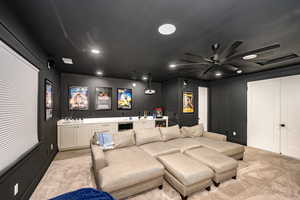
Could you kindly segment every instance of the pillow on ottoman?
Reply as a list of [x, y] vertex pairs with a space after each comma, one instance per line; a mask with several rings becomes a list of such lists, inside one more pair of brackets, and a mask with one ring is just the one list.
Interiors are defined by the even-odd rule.
[[199, 124], [194, 126], [189, 127], [185, 126], [181, 128], [182, 137], [199, 137], [203, 136], [204, 132], [204, 129], [203, 124]]
[[160, 127], [161, 135], [162, 135], [162, 139], [163, 141], [167, 141], [172, 139], [179, 138], [181, 134], [180, 131], [179, 126], [177, 125], [169, 127]]

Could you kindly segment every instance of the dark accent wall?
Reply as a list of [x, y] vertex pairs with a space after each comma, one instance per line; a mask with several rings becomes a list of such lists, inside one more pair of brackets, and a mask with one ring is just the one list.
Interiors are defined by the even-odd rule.
[[[194, 125], [198, 123], [198, 87], [202, 86], [205, 87], [207, 86], [207, 83], [202, 81], [186, 78], [176, 78], [163, 82], [163, 100], [165, 111], [165, 113], [169, 116], [170, 124], [171, 125], [179, 124], [181, 126], [190, 126]], [[193, 113], [186, 114], [182, 112], [183, 102], [183, 92], [193, 92], [194, 96], [194, 108], [195, 112]]]
[[[247, 143], [247, 82], [251, 81], [267, 79], [285, 76], [300, 74], [300, 65], [296, 66], [293, 66], [282, 68], [240, 76], [235, 78], [226, 79], [212, 82], [209, 83], [209, 130], [215, 132], [221, 133], [227, 135], [228, 139], [231, 141], [246, 145]], [[232, 135], [234, 130], [237, 134], [236, 136]]]
[[[22, 158], [6, 171], [1, 174], [0, 179], [0, 189], [1, 199], [6, 200], [10, 200], [21, 199], [28, 200], [41, 178], [44, 174], [57, 151], [57, 146], [56, 119], [58, 119], [60, 111], [59, 108], [59, 74], [54, 70], [47, 70], [47, 58], [41, 49], [37, 46], [35, 41], [30, 36], [19, 22], [11, 10], [2, 3], [0, 5], [0, 39], [18, 52], [34, 65], [40, 69], [39, 76], [39, 91], [38, 120], [38, 130], [39, 144], [32, 150], [24, 154]], [[53, 114], [55, 119], [47, 121], [44, 120], [44, 83], [45, 77], [54, 83], [54, 94], [55, 92], [54, 105], [55, 109]], [[14, 184], [19, 182], [19, 192], [15, 198], [13, 194]], [[50, 145], [54, 143], [54, 150], [50, 152]], [[10, 67], [8, 66], [0, 66], [1, 67]]]
[[[142, 115], [144, 110], [150, 111], [152, 113], [154, 108], [162, 106], [162, 84], [154, 82], [152, 83], [152, 87], [156, 90], [156, 94], [152, 95], [145, 95], [144, 90], [146, 86], [145, 82], [134, 81], [124, 79], [110, 78], [83, 75], [64, 73], [61, 76], [61, 117], [75, 117], [73, 118], [82, 117], [86, 118], [103, 117], [109, 117], [132, 116], [137, 116], [140, 112]], [[89, 89], [89, 111], [70, 111], [68, 103], [68, 88], [71, 86], [87, 86]], [[104, 111], [95, 111], [95, 87], [112, 87], [112, 110]], [[133, 106], [132, 110], [117, 110], [117, 88], [131, 88], [133, 93]], [[136, 87], [131, 86], [133, 82], [136, 82]]]

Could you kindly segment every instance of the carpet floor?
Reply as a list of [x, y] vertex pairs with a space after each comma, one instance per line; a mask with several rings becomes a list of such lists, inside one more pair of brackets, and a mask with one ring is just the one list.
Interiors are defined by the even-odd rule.
[[[188, 200], [300, 200], [300, 160], [298, 160], [277, 154], [264, 151], [253, 148], [246, 147], [245, 156], [243, 161], [239, 161], [238, 175], [236, 180], [230, 180], [223, 183], [217, 188], [213, 186], [211, 191], [202, 191], [195, 193], [188, 198]], [[52, 163], [33, 194], [30, 200], [45, 200], [58, 195], [85, 187], [95, 187], [95, 183], [91, 167], [91, 159], [90, 150], [79, 150], [75, 151], [59, 152]], [[165, 181], [163, 190], [155, 189], [130, 198], [128, 200], [181, 200], [180, 195]]]

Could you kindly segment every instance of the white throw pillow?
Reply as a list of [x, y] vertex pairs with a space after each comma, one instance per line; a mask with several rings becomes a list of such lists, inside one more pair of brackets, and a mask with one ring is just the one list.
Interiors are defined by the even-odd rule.
[[179, 138], [181, 134], [180, 131], [179, 126], [177, 125], [173, 126], [167, 127], [160, 127], [161, 135], [162, 135], [162, 139], [163, 141], [167, 141], [172, 139]]
[[150, 128], [148, 129], [141, 129], [135, 130], [136, 140], [136, 145], [140, 145], [153, 142], [161, 141], [161, 135], [159, 129], [160, 128]]
[[199, 137], [203, 136], [204, 132], [204, 129], [203, 124], [199, 124], [194, 126], [189, 127], [185, 126], [181, 128], [181, 131], [182, 137]]
[[114, 148], [119, 148], [131, 146], [135, 145], [134, 131], [132, 130], [125, 130], [127, 131], [123, 131], [116, 133], [113, 134]]

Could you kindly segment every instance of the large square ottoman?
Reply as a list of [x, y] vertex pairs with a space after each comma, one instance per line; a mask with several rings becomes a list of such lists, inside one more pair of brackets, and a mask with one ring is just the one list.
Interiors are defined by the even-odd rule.
[[193, 158], [206, 165], [212, 169], [215, 173], [215, 175], [213, 179], [215, 186], [220, 186], [218, 185], [222, 182], [233, 178], [236, 179], [237, 173], [238, 162], [234, 159], [224, 155], [214, 150], [208, 148], [202, 147], [198, 148], [190, 149], [183, 153], [192, 158]]
[[180, 194], [183, 199], [187, 199], [188, 195], [201, 190], [205, 189], [209, 190], [212, 183], [212, 179], [214, 175], [213, 171], [205, 165], [181, 153], [176, 153], [172, 154], [164, 155], [157, 158], [165, 167], [165, 177], [164, 175], [165, 180], [177, 190]]

